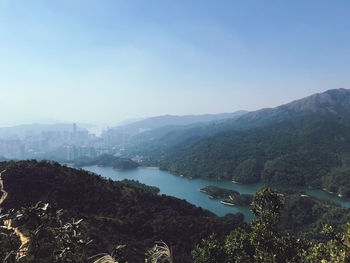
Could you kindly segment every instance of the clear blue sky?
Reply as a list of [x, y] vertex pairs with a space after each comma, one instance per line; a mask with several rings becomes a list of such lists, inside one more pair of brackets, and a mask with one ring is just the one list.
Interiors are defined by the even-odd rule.
[[0, 0], [0, 123], [27, 122], [50, 118], [58, 120], [113, 124], [125, 119], [167, 114], [190, 114], [231, 112], [242, 109], [251, 110], [279, 105], [304, 96], [334, 88], [350, 88], [350, 1], [294, 0], [269, 1], [231, 0], [158, 0], [54, 0], [50, 1]]

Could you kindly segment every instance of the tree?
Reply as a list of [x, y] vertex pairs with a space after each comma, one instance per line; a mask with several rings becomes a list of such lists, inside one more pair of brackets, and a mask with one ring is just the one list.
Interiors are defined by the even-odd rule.
[[217, 240], [215, 235], [213, 234], [207, 239], [203, 239], [200, 247], [198, 244], [192, 252], [192, 254], [194, 261], [194, 263], [209, 263], [226, 262], [226, 255], [222, 244]]
[[335, 233], [332, 227], [327, 225], [324, 228], [323, 232], [330, 240], [325, 243], [317, 243], [312, 246], [308, 249], [303, 251], [302, 253], [304, 257], [304, 262], [307, 263], [319, 262], [326, 263], [346, 263], [350, 262], [350, 222], [347, 225], [347, 230], [344, 234], [339, 234]]
[[293, 262], [298, 262], [299, 255], [298, 253], [305, 243], [295, 239], [288, 234], [280, 233], [278, 229], [278, 224], [280, 216], [280, 211], [283, 206], [284, 200], [282, 195], [271, 189], [265, 187], [254, 195], [251, 209], [257, 218], [253, 223], [246, 228], [238, 228], [233, 231], [227, 236], [224, 244], [222, 244], [212, 236], [208, 240], [203, 240], [201, 246], [197, 246], [193, 252], [194, 262], [202, 263], [221, 262], [227, 263], [240, 262], [264, 262], [268, 263]]

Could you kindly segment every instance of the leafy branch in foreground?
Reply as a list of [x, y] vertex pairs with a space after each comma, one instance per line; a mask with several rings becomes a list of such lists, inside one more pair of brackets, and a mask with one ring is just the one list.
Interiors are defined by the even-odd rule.
[[[86, 262], [87, 258], [86, 248], [92, 242], [82, 230], [81, 225], [82, 220], [71, 219], [66, 221], [62, 219], [63, 211], [52, 206], [38, 202], [37, 204], [22, 208], [17, 211], [10, 210], [8, 214], [1, 216], [12, 224], [14, 230], [19, 229], [24, 233], [28, 240], [26, 244], [26, 253], [22, 254], [20, 258], [15, 258], [11, 255], [17, 255], [22, 248], [18, 242], [16, 247], [7, 242], [8, 246], [0, 246], [6, 255], [3, 258], [4, 262], [22, 262], [29, 263], [33, 262], [38, 263], [44, 262], [65, 263], [73, 263]], [[2, 236], [6, 234], [6, 230], [2, 229]]]
[[[253, 196], [252, 209], [257, 218], [253, 223], [244, 225], [235, 229], [223, 240], [218, 236], [212, 235], [202, 241], [192, 252], [194, 263], [236, 263], [241, 262], [264, 263], [311, 263], [315, 262], [332, 263], [350, 263], [350, 223], [347, 224], [347, 232], [339, 234], [331, 227], [326, 225], [321, 233], [326, 237], [323, 242], [311, 241], [296, 238], [289, 234], [279, 229], [280, 212], [284, 204], [284, 196], [271, 189], [264, 188]], [[39, 202], [37, 204], [22, 208], [17, 211], [9, 210], [7, 214], [0, 213], [0, 220], [12, 220], [13, 227], [18, 229], [28, 237], [27, 253], [24, 257], [16, 258], [21, 244], [12, 231], [3, 227], [0, 228], [0, 260], [4, 263], [41, 263], [45, 262], [62, 263], [84, 263], [88, 262], [99, 263], [127, 263], [124, 253], [125, 245], [116, 246], [111, 254], [101, 254], [91, 257], [91, 240], [87, 236], [83, 221], [72, 218], [62, 211], [53, 206]], [[146, 252], [145, 263], [174, 263], [172, 250], [162, 241], [157, 243], [154, 247]]]
[[317, 243], [308, 249], [302, 252], [305, 258], [303, 262], [310, 263], [316, 262], [331, 263], [340, 263], [338, 262], [345, 263], [350, 262], [350, 222], [347, 225], [347, 231], [343, 234], [335, 233], [332, 227], [327, 225], [324, 227], [323, 234], [330, 238], [329, 242], [323, 243]]

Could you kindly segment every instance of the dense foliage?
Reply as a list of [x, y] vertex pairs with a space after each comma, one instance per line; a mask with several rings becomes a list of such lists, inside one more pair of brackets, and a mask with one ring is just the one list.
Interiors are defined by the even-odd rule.
[[218, 263], [251, 262], [262, 263], [305, 262], [312, 263], [316, 262], [333, 263], [345, 263], [350, 261], [350, 223], [343, 234], [337, 234], [331, 226], [325, 226], [322, 232], [325, 236], [326, 241], [322, 242], [310, 242], [302, 238], [298, 239], [287, 233], [279, 230], [280, 212], [284, 204], [284, 199], [282, 195], [270, 189], [263, 188], [262, 191], [255, 194], [251, 208], [257, 219], [246, 228], [238, 228], [234, 230], [222, 241], [213, 235], [206, 239], [202, 240], [201, 244], [196, 246], [192, 253], [195, 263]]
[[342, 207], [329, 201], [315, 198], [302, 194], [290, 194], [285, 196], [285, 203], [283, 208], [281, 211], [281, 219], [279, 228], [292, 234], [299, 237], [305, 237], [309, 239], [322, 239], [325, 237], [321, 234], [324, 224], [332, 225], [337, 232], [341, 232], [345, 231], [347, 222], [350, 222], [350, 208]]
[[161, 191], [160, 190], [158, 187], [152, 186], [147, 185], [142, 183], [137, 180], [136, 181], [134, 180], [125, 179], [119, 182], [125, 185], [137, 188], [139, 188], [152, 193], [157, 194]]
[[349, 172], [347, 159], [350, 154], [350, 125], [328, 116], [310, 114], [305, 116], [268, 125], [254, 129], [240, 130], [222, 133], [199, 140], [190, 147], [169, 154], [160, 160], [160, 167], [176, 174], [183, 174], [184, 176], [214, 178], [248, 183], [261, 181], [271, 183], [309, 186], [328, 189], [333, 192], [339, 193], [345, 196], [349, 196]]
[[[279, 194], [284, 196], [284, 205], [280, 212], [281, 217], [280, 218], [279, 229], [285, 231], [297, 237], [304, 237], [308, 239], [314, 239], [319, 240], [325, 238], [321, 233], [322, 229], [325, 224], [332, 225], [337, 232], [345, 231], [346, 223], [350, 221], [350, 208], [340, 206], [330, 201], [325, 200], [309, 196], [303, 192], [294, 190], [278, 190]], [[252, 195], [245, 194], [241, 194], [236, 191], [222, 188], [215, 186], [207, 186], [201, 189], [202, 192], [214, 198], [223, 199], [224, 203], [228, 205], [241, 206], [249, 206], [252, 202]]]
[[87, 252], [87, 257], [98, 253], [111, 251], [117, 244], [126, 244], [125, 255], [130, 262], [143, 262], [146, 249], [152, 247], [155, 241], [163, 240], [173, 249], [175, 259], [179, 262], [190, 262], [190, 253], [194, 245], [215, 231], [220, 236], [227, 234], [231, 229], [242, 224], [243, 220], [243, 214], [232, 215], [219, 218], [210, 212], [173, 197], [155, 195], [147, 191], [110, 180], [105, 179], [90, 172], [66, 167], [54, 162], [21, 161], [17, 162], [1, 163], [1, 168], [6, 168], [6, 172], [2, 173], [2, 178], [8, 195], [2, 206], [5, 210], [13, 209], [18, 210], [35, 204], [39, 201], [50, 204], [54, 207], [62, 209], [67, 216], [66, 222], [72, 218], [83, 219], [82, 224], [85, 233], [92, 241]]
[[[7, 222], [11, 222], [12, 231], [18, 236], [20, 232], [28, 242], [22, 243], [21, 246], [17, 243], [12, 243], [6, 238], [0, 238], [3, 242], [7, 242], [7, 246], [1, 248], [6, 256], [1, 258], [4, 262], [43, 263], [47, 262], [64, 263], [80, 263], [87, 262], [88, 256], [89, 245], [92, 241], [86, 235], [86, 230], [82, 225], [82, 220], [68, 219], [66, 214], [64, 215], [63, 210], [58, 209], [48, 204], [38, 202], [37, 204], [23, 207], [16, 211], [12, 209], [2, 216]], [[2, 230], [1, 234], [9, 230]]]
[[277, 107], [247, 113], [236, 118], [200, 125], [194, 125], [187, 127], [165, 127], [153, 130], [134, 137], [127, 145], [123, 145], [123, 154], [129, 157], [137, 156], [143, 163], [158, 166], [173, 173], [193, 178], [202, 177], [236, 181], [244, 183], [262, 182], [284, 184], [293, 184], [327, 189], [342, 196], [350, 196], [349, 178], [350, 137], [350, 90], [338, 89], [318, 94]]
[[345, 196], [349, 197], [350, 195], [350, 166], [342, 166], [344, 167], [339, 167], [334, 169], [328, 174], [326, 176], [322, 177], [322, 186], [327, 190], [330, 192], [334, 193], [338, 193], [339, 196]]
[[[299, 193], [282, 194], [265, 187], [254, 195], [251, 209], [256, 217], [252, 224], [242, 224], [242, 215], [228, 215], [223, 218], [218, 218], [208, 212], [177, 199], [153, 194], [141, 189], [104, 179], [92, 173], [65, 167], [53, 162], [24, 161], [20, 162], [1, 163], [0, 167], [7, 170], [1, 174], [8, 196], [2, 205], [6, 211], [1, 211], [0, 220], [11, 220], [12, 230], [0, 227], [0, 259], [6, 263], [18, 262], [29, 263], [52, 262], [56, 263], [71, 262], [92, 262], [102, 254], [107, 259], [114, 259], [120, 263], [145, 261], [145, 254], [147, 250], [147, 262], [160, 263], [156, 258], [165, 259], [160, 252], [172, 253], [173, 262], [217, 263], [248, 262], [348, 262], [350, 250], [350, 226], [344, 227], [350, 219], [349, 209], [340, 207], [326, 201], [321, 201]], [[20, 247], [19, 239], [13, 232], [14, 227], [30, 240], [25, 246]], [[164, 240], [169, 247], [164, 244], [150, 249], [157, 240]], [[324, 226], [325, 220], [336, 227]], [[308, 238], [319, 238], [323, 241], [312, 241]], [[112, 252], [111, 256], [99, 253]], [[192, 249], [193, 262], [189, 253]], [[23, 258], [23, 247], [26, 252]], [[311, 230], [304, 233], [304, 229]]]

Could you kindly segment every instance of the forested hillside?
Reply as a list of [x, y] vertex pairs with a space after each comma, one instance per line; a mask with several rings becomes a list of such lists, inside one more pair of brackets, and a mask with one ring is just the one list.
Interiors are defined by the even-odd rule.
[[344, 196], [350, 196], [349, 164], [350, 150], [350, 105], [350, 90], [332, 90], [325, 93], [312, 96], [274, 109], [264, 110], [253, 113], [249, 113], [233, 121], [231, 130], [204, 137], [185, 147], [174, 148], [159, 160], [160, 167], [174, 173], [194, 177], [204, 177], [238, 181], [243, 183], [260, 182], [301, 185], [326, 189]]
[[258, 263], [281, 263], [285, 262], [306, 263], [324, 262], [333, 263], [345, 263], [350, 261], [350, 224], [348, 223], [341, 233], [337, 232], [331, 225], [325, 225], [320, 228], [318, 234], [323, 237], [323, 241], [314, 241], [293, 235], [285, 231], [281, 231], [279, 227], [281, 218], [286, 215], [281, 215], [281, 211], [285, 206], [286, 199], [279, 193], [264, 187], [261, 191], [254, 194], [251, 210], [257, 218], [247, 227], [235, 229], [223, 240], [213, 235], [206, 239], [196, 246], [192, 253], [194, 259], [194, 263], [212, 263], [216, 262], [229, 263], [251, 262]]
[[[207, 211], [175, 198], [157, 195], [141, 189], [142, 185], [134, 186], [105, 179], [92, 173], [66, 167], [54, 162], [21, 161], [21, 162], [0, 162], [2, 185], [2, 194], [7, 193], [1, 205], [0, 217], [13, 229], [0, 228], [0, 259], [7, 263], [20, 262], [24, 263], [59, 262], [91, 262], [109, 252], [119, 263], [134, 262], [144, 262], [157, 250], [150, 250], [157, 241], [163, 240], [170, 247], [174, 262], [196, 262], [200, 263], [221, 262], [311, 262], [316, 259], [332, 258], [336, 257], [340, 260], [331, 262], [347, 262], [346, 254], [350, 248], [337, 232], [346, 232], [346, 224], [350, 219], [349, 209], [340, 207], [332, 203], [309, 197], [299, 193], [279, 193], [265, 188], [253, 197], [252, 209], [257, 219], [249, 225], [242, 222], [242, 214], [230, 215], [220, 218]], [[325, 224], [330, 224], [334, 228], [328, 228], [329, 235], [323, 235], [322, 230]], [[163, 261], [152, 260], [151, 263], [158, 263]], [[256, 260], [263, 255], [265, 260]], [[21, 259], [16, 259], [16, 255], [22, 255]], [[271, 261], [275, 256], [278, 261]], [[21, 232], [21, 240], [17, 237]]]
[[[92, 241], [88, 246], [88, 256], [103, 252], [111, 252], [116, 245], [126, 245], [125, 254], [130, 262], [143, 262], [145, 251], [153, 246], [155, 241], [163, 240], [173, 249], [177, 262], [191, 262], [190, 253], [194, 245], [204, 238], [215, 232], [221, 235], [227, 234], [234, 227], [242, 224], [244, 216], [240, 214], [219, 218], [210, 212], [194, 206], [182, 200], [166, 196], [161, 196], [117, 182], [105, 179], [92, 173], [62, 166], [54, 162], [21, 161], [20, 162], [1, 163], [2, 168], [7, 170], [1, 174], [8, 196], [1, 206], [7, 211], [11, 209], [17, 209], [34, 205], [39, 201], [50, 204], [59, 209], [63, 209], [66, 218], [83, 219], [82, 225], [84, 232]], [[49, 251], [41, 251], [41, 257]]]

